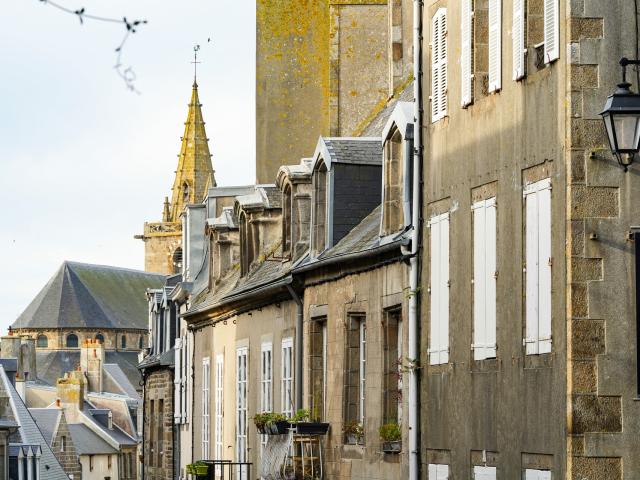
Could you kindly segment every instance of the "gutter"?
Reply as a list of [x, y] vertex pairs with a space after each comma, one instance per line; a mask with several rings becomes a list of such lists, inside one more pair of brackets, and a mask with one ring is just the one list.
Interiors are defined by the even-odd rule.
[[422, 76], [421, 56], [422, 52], [422, 0], [413, 0], [413, 65], [414, 87], [414, 141], [412, 199], [411, 211], [412, 215], [412, 225], [410, 251], [410, 288], [408, 324], [408, 353], [409, 361], [413, 367], [409, 369], [409, 433], [409, 480], [418, 480], [420, 474], [419, 469], [420, 463], [418, 441], [419, 435], [419, 387], [418, 382], [419, 340], [419, 274], [420, 267], [418, 254], [420, 249], [422, 176], [421, 166], [422, 160], [422, 100], [421, 96]]

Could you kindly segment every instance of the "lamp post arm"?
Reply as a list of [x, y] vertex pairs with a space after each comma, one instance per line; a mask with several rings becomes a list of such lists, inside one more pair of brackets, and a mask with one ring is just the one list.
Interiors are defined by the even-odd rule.
[[640, 65], [640, 60], [636, 59], [629, 59], [625, 57], [623, 57], [620, 61], [619, 63], [622, 68], [622, 82], [623, 84], [627, 84], [626, 75], [626, 67], [629, 65]]

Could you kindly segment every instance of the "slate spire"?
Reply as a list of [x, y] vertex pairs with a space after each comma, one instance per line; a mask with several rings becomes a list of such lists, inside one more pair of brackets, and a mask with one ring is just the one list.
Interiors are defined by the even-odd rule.
[[194, 77], [193, 89], [183, 136], [172, 194], [169, 219], [170, 222], [179, 222], [181, 213], [185, 205], [191, 203], [198, 203], [202, 201], [209, 186], [216, 186], [206, 132], [198, 92], [198, 86]]

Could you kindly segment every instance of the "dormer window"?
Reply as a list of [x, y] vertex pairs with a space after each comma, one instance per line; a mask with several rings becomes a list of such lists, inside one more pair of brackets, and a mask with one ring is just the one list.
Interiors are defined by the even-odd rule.
[[399, 231], [403, 229], [405, 224], [404, 213], [404, 178], [402, 136], [399, 130], [395, 127], [386, 141], [384, 147], [384, 195], [383, 218], [383, 234], [388, 235]]
[[243, 276], [248, 272], [250, 267], [254, 260], [255, 250], [254, 241], [255, 243], [253, 228], [246, 214], [242, 212], [239, 219], [240, 233], [241, 257], [241, 272]]
[[291, 185], [286, 185], [282, 195], [282, 226], [283, 230], [282, 235], [282, 243], [283, 257], [287, 257], [291, 253], [292, 235], [292, 194]]
[[314, 177], [313, 216], [313, 248], [317, 256], [326, 249], [327, 226], [327, 168], [324, 162], [320, 162], [316, 169]]
[[174, 252], [174, 253], [172, 257], [172, 261], [173, 273], [180, 273], [182, 270], [183, 252], [181, 247], [178, 247]]

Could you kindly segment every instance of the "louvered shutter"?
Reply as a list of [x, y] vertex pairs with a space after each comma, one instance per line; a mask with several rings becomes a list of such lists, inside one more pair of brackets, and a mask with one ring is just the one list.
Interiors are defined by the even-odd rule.
[[544, 59], [545, 63], [550, 63], [559, 58], [560, 53], [559, 48], [559, 0], [544, 0]]
[[447, 31], [446, 8], [440, 8], [436, 13], [432, 19], [432, 92], [431, 96], [432, 106], [432, 122], [435, 122], [446, 116], [447, 112]]
[[474, 326], [473, 344], [472, 346], [475, 360], [480, 360], [486, 358], [484, 352], [487, 337], [485, 315], [486, 309], [485, 305], [486, 295], [485, 254], [486, 247], [485, 242], [485, 228], [486, 224], [485, 219], [486, 213], [485, 202], [481, 201], [473, 204], [473, 220], [474, 242], [473, 246], [474, 266], [473, 278], [474, 286], [473, 304]]
[[448, 362], [449, 327], [449, 244], [449, 221], [448, 213], [433, 218], [430, 222], [431, 233], [430, 242], [430, 280], [431, 284], [430, 291], [430, 364], [434, 365]]
[[472, 103], [473, 96], [472, 91], [473, 74], [472, 71], [472, 33], [473, 11], [473, 4], [472, 0], [461, 0], [461, 103], [463, 108]]
[[489, 92], [494, 92], [501, 89], [501, 34], [502, 36], [501, 19], [502, 16], [501, 7], [502, 0], [489, 0], [489, 86]]
[[496, 467], [474, 466], [473, 469], [473, 476], [474, 480], [496, 480]]
[[174, 371], [174, 397], [175, 401], [174, 408], [174, 423], [178, 424], [182, 423], [182, 407], [181, 403], [182, 397], [182, 381], [181, 377], [182, 369], [182, 342], [181, 338], [176, 338], [175, 342], [174, 357], [175, 366]]
[[552, 257], [551, 252], [551, 191], [549, 182], [545, 181], [541, 186], [541, 190], [537, 193], [538, 199], [538, 230], [539, 234], [538, 243], [539, 269], [538, 274], [538, 284], [539, 288], [538, 299], [539, 303], [538, 312], [538, 327], [539, 353], [547, 353], [551, 352], [551, 261]]
[[524, 6], [525, 0], [513, 0], [513, 12], [512, 35], [513, 65], [513, 80], [519, 80], [524, 78], [526, 69], [525, 68], [526, 63], [525, 50], [525, 15]]
[[497, 267], [496, 260], [496, 235], [497, 231], [496, 218], [497, 215], [495, 197], [485, 201], [486, 208], [485, 219], [485, 272], [486, 280], [485, 303], [485, 329], [486, 333], [485, 342], [485, 358], [496, 358], [496, 313], [497, 309], [496, 300]]
[[526, 258], [526, 336], [525, 341], [527, 354], [547, 353], [551, 351], [551, 188], [550, 178], [529, 185], [525, 188], [526, 234], [525, 240]]

